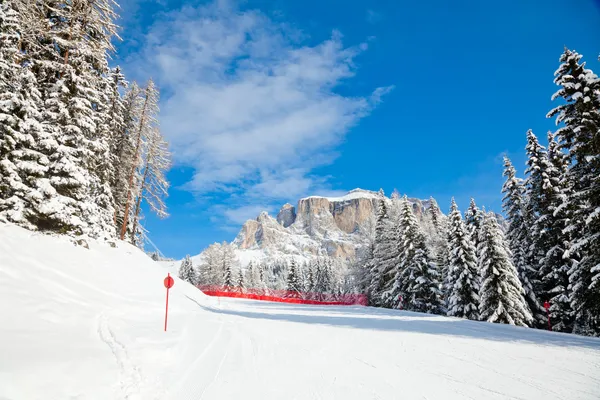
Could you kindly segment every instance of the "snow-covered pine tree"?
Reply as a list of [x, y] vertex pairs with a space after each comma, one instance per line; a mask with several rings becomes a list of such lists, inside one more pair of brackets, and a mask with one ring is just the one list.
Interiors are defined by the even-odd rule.
[[518, 277], [518, 273], [511, 260], [511, 256], [507, 251], [508, 246], [505, 241], [504, 235], [493, 213], [486, 213], [480, 230], [479, 251], [479, 269], [482, 280], [480, 291], [480, 303], [479, 308], [481, 320], [489, 322], [500, 323], [523, 326], [529, 326], [533, 318], [527, 306], [522, 285]]
[[471, 238], [471, 239], [475, 246], [476, 252], [479, 247], [479, 233], [483, 218], [483, 213], [476, 204], [475, 200], [471, 197], [469, 206], [464, 215], [465, 224]]
[[308, 293], [313, 293], [315, 290], [315, 263], [316, 262], [312, 261], [308, 263], [306, 274], [307, 278], [306, 279], [306, 286], [305, 291]]
[[389, 223], [389, 216], [387, 211], [387, 207], [385, 203], [385, 195], [382, 188], [380, 189], [377, 207], [377, 219], [375, 223], [375, 235], [373, 249], [373, 257], [370, 263], [369, 284], [368, 289], [369, 303], [374, 306], [381, 306], [382, 302], [381, 296], [383, 289], [383, 268], [382, 261], [385, 256], [385, 249], [388, 243], [384, 239]]
[[373, 266], [373, 261], [374, 241], [372, 240], [365, 246], [364, 251], [359, 253], [353, 264], [349, 267], [349, 279], [353, 284], [352, 289], [353, 293], [368, 293], [369, 286], [371, 277], [370, 273]]
[[302, 292], [302, 286], [299, 278], [298, 267], [294, 258], [292, 258], [289, 265], [287, 279], [287, 285], [286, 289], [291, 292], [298, 293]]
[[570, 245], [570, 235], [564, 231], [568, 223], [566, 210], [562, 205], [562, 198], [570, 197], [564, 192], [570, 187], [563, 179], [567, 170], [566, 156], [559, 150], [554, 134], [548, 132], [548, 147], [547, 154], [549, 162], [547, 187], [549, 202], [544, 218], [546, 219], [544, 234], [541, 238], [543, 247], [548, 249], [541, 259], [539, 272], [542, 291], [541, 300], [550, 302], [550, 315], [552, 330], [563, 332], [571, 332], [573, 328], [573, 313], [570, 306], [568, 287], [569, 283], [568, 272], [574, 262], [565, 254]]
[[448, 287], [450, 291], [448, 298], [448, 315], [463, 318], [474, 320], [479, 320], [479, 280], [477, 264], [476, 251], [474, 245], [463, 221], [462, 216], [454, 199], [452, 197], [449, 219], [450, 228], [449, 237], [449, 245], [450, 251]]
[[242, 267], [238, 268], [238, 272], [236, 281], [236, 285], [237, 289], [241, 292], [244, 292], [246, 289], [246, 285], [242, 268], [240, 268]]
[[41, 95], [37, 88], [38, 84], [28, 65], [23, 65], [19, 48], [19, 42], [22, 35], [22, 25], [15, 10], [11, 6], [13, 2], [2, 2], [0, 6], [0, 220], [7, 220], [30, 229], [37, 229], [38, 210], [44, 198], [44, 188], [50, 185], [45, 177], [47, 171], [48, 159], [40, 150], [52, 144], [49, 140], [40, 122], [41, 116], [37, 106], [41, 104]]
[[574, 263], [569, 273], [571, 295], [571, 306], [575, 314], [574, 332], [591, 335], [600, 335], [600, 256], [600, 172], [600, 85], [600, 79], [581, 62], [582, 55], [566, 48], [560, 58], [561, 65], [555, 73], [555, 83], [560, 87], [551, 99], [563, 98], [563, 103], [549, 112], [547, 117], [556, 117], [556, 124], [564, 124], [555, 133], [561, 148], [566, 152], [570, 165], [564, 180], [573, 186], [568, 190], [569, 196], [565, 201], [570, 205], [565, 209], [571, 212], [566, 230], [572, 237], [572, 245], [566, 254], [570, 257], [578, 257], [579, 261]]
[[386, 298], [390, 299], [392, 308], [400, 308], [399, 296], [403, 296], [403, 303], [406, 304], [406, 308], [413, 311], [439, 314], [443, 312], [443, 308], [440, 287], [440, 274], [436, 266], [430, 259], [425, 243], [425, 239], [411, 204], [405, 195], [401, 204], [399, 243], [399, 256], [393, 280], [394, 284], [386, 293]]
[[232, 289], [235, 285], [235, 277], [233, 272], [239, 265], [234, 250], [232, 246], [226, 242], [223, 242], [221, 246], [222, 253], [221, 257], [221, 270], [223, 274], [223, 284], [227, 290]]
[[424, 217], [421, 223], [424, 232], [429, 253], [432, 257], [433, 261], [438, 267], [442, 281], [443, 294], [446, 301], [450, 291], [448, 289], [449, 265], [449, 254], [450, 250], [448, 246], [449, 240], [449, 229], [447, 217], [443, 215], [435, 199], [430, 197], [428, 206]]
[[370, 304], [376, 306], [382, 306], [384, 303], [382, 296], [386, 283], [386, 274], [393, 270], [396, 262], [397, 251], [395, 249], [396, 245], [394, 232], [395, 228], [390, 221], [387, 208], [385, 195], [382, 189], [379, 193], [374, 245], [372, 264], [370, 274], [370, 282], [368, 290], [369, 300]]
[[[506, 179], [502, 189], [503, 196], [503, 207], [509, 222], [506, 238], [511, 255], [512, 263], [516, 269], [523, 288], [528, 308], [534, 319], [532, 322], [535, 327], [544, 327], [545, 320], [544, 311], [535, 291], [537, 283], [538, 269], [530, 264], [535, 261], [530, 255], [536, 244], [532, 241], [530, 229], [535, 220], [535, 215], [531, 210], [528, 214], [529, 218], [525, 217], [528, 202], [525, 195], [525, 187], [522, 180], [516, 177], [516, 171], [509, 158], [504, 156], [504, 170], [503, 175]], [[529, 192], [527, 193], [529, 197], [533, 194]]]
[[254, 289], [258, 288], [258, 279], [259, 281], [258, 274], [258, 270], [254, 262], [250, 261], [247, 266], [245, 273], [246, 273], [244, 280], [245, 280], [245, 284], [248, 289]]
[[197, 285], [198, 278], [192, 261], [189, 255], [186, 255], [184, 259], [181, 263], [178, 273], [178, 277], [183, 280], [194, 285]]

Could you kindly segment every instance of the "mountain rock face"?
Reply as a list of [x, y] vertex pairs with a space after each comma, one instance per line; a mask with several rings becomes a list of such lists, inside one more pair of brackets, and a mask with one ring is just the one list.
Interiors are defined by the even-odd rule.
[[[369, 242], [373, 234], [378, 203], [381, 199], [376, 192], [356, 189], [341, 197], [323, 197], [313, 196], [301, 199], [295, 207], [290, 204], [284, 204], [275, 219], [263, 211], [255, 220], [248, 220], [243, 226], [233, 243], [238, 249], [237, 253], [243, 265], [254, 259], [269, 258], [278, 258], [287, 259], [291, 257], [307, 260], [314, 257], [326, 255], [349, 261], [354, 259]], [[410, 198], [417, 214], [422, 214], [427, 202]], [[390, 198], [385, 198], [385, 202], [391, 202]]]

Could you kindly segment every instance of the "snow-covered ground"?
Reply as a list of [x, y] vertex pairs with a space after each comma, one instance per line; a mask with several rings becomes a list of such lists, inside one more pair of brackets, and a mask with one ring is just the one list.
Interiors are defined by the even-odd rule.
[[177, 279], [171, 293], [168, 333], [163, 331], [165, 290], [162, 283], [166, 269], [129, 245], [121, 243], [115, 248], [92, 242], [89, 249], [74, 246], [65, 238], [53, 238], [0, 224], [0, 400], [42, 399], [176, 399], [180, 400], [239, 399], [251, 400], [312, 399], [545, 399], [600, 399], [600, 340], [596, 339], [419, 314], [359, 307], [317, 307], [210, 298]]

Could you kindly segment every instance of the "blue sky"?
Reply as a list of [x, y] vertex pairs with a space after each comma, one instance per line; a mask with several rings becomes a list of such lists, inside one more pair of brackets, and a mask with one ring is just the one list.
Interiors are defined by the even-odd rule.
[[172, 185], [168, 202], [171, 217], [161, 221], [148, 214], [146, 224], [151, 240], [169, 257], [197, 254], [213, 241], [232, 240], [245, 219], [256, 217], [261, 209], [276, 213], [280, 206], [307, 195], [340, 193], [357, 187], [391, 193], [394, 189], [413, 197], [435, 197], [445, 212], [453, 195], [463, 210], [471, 197], [490, 210], [501, 212], [502, 154], [509, 154], [521, 174], [524, 169], [525, 132], [530, 128], [543, 140], [554, 124], [544, 116], [553, 106], [550, 98], [555, 89], [552, 78], [564, 45], [579, 51], [593, 70], [600, 73], [600, 6], [596, 0], [563, 0], [486, 2], [478, 0], [448, 1], [271, 0], [163, 1], [121, 0], [122, 41], [112, 63], [122, 65], [129, 79], [141, 82], [153, 77], [161, 89], [161, 125], [174, 153], [174, 166], [169, 175]]

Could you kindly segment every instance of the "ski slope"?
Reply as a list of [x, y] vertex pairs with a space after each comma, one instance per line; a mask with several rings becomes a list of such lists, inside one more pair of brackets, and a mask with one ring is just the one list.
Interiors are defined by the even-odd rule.
[[419, 314], [361, 307], [323, 307], [254, 302], [245, 300], [210, 298], [177, 279], [171, 292], [168, 332], [163, 331], [165, 290], [162, 283], [166, 270], [133, 247], [120, 242], [116, 248], [90, 241], [90, 250], [73, 245], [67, 238], [49, 237], [0, 223], [0, 400], [48, 399], [163, 399], [194, 400], [225, 399], [263, 400], [302, 399], [545, 399], [600, 399], [600, 340], [575, 336]]

